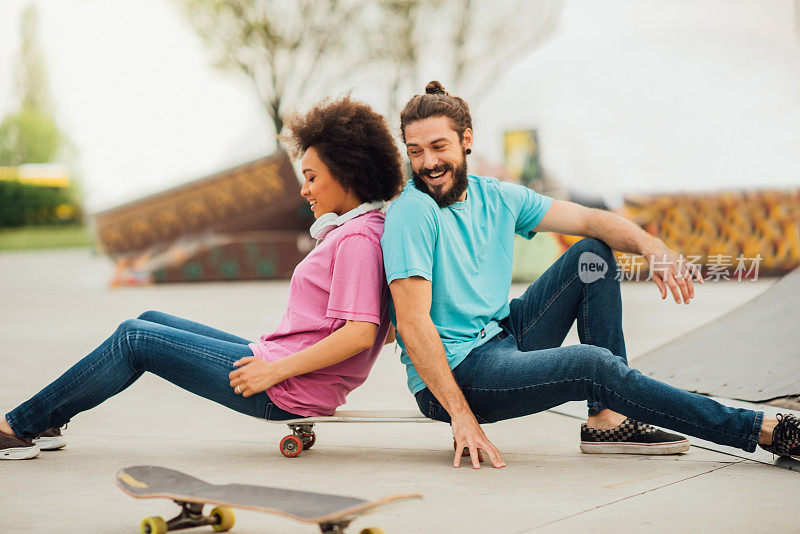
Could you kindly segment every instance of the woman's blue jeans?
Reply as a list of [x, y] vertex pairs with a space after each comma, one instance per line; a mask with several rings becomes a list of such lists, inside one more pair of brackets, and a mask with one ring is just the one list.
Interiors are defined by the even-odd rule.
[[135, 319], [123, 321], [111, 336], [52, 383], [4, 417], [16, 435], [29, 437], [39, 434], [50, 428], [62, 426], [78, 413], [91, 409], [111, 397], [123, 391], [147, 371], [157, 375], [184, 389], [244, 414], [260, 418], [282, 420], [299, 417], [275, 406], [265, 392], [245, 398], [230, 388], [229, 373], [235, 369], [232, 363], [245, 356], [253, 356], [246, 339], [194, 322], [156, 311], [147, 311]]
[[[588, 400], [590, 416], [606, 408], [637, 420], [751, 452], [755, 451], [764, 413], [727, 407], [711, 399], [673, 387], [644, 375], [627, 364], [621, 320], [621, 299], [615, 259], [608, 246], [598, 240], [584, 239], [572, 246], [518, 298], [511, 300], [510, 315], [502, 323], [503, 331], [487, 343], [475, 349], [452, 371], [479, 423], [487, 423], [528, 415], [552, 408], [568, 401]], [[579, 259], [586, 251], [601, 257], [609, 266], [603, 278], [586, 284], [579, 275]], [[449, 422], [449, 414], [427, 388], [415, 394], [419, 407], [427, 417]], [[581, 344], [561, 347], [563, 340], [575, 320]]]

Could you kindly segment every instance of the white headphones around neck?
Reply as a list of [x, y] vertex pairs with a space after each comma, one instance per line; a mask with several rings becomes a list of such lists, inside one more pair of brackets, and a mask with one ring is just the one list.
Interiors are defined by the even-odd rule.
[[362, 204], [355, 208], [341, 215], [331, 212], [323, 214], [314, 222], [309, 230], [312, 238], [322, 240], [330, 231], [356, 217], [374, 210], [382, 209], [387, 204], [383, 201], [375, 201]]

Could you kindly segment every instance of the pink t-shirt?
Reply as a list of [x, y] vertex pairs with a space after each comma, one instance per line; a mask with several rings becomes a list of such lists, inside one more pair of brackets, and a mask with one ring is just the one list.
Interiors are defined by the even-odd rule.
[[338, 406], [344, 404], [346, 395], [352, 390], [363, 383], [383, 346], [389, 329], [388, 306], [388, 287], [385, 279], [380, 241], [384, 226], [385, 214], [376, 210], [357, 217], [330, 231], [295, 269], [290, 284], [287, 310], [276, 331], [262, 336], [259, 343], [249, 344], [254, 355], [270, 362], [282, 359], [314, 344], [344, 325], [347, 320], [371, 322], [379, 326], [375, 342], [372, 347], [334, 365], [282, 381], [266, 391], [271, 400], [283, 410], [303, 416], [332, 415]]

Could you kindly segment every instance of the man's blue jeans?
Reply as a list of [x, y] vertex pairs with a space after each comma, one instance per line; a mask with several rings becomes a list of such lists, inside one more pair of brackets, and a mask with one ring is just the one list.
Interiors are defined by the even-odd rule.
[[230, 388], [229, 373], [235, 369], [232, 363], [245, 356], [253, 356], [246, 339], [197, 323], [155, 311], [149, 311], [134, 319], [124, 321], [111, 336], [52, 383], [4, 417], [16, 435], [29, 437], [39, 434], [50, 428], [63, 426], [75, 415], [94, 407], [127, 388], [147, 371], [157, 375], [186, 390], [248, 415], [265, 419], [282, 420], [298, 417], [274, 405], [265, 392], [245, 398]]
[[[755, 451], [764, 413], [727, 407], [711, 399], [675, 388], [644, 375], [627, 365], [621, 321], [621, 301], [619, 283], [616, 279], [616, 262], [608, 246], [598, 240], [584, 239], [569, 248], [522, 296], [511, 301], [509, 317], [501, 324], [503, 331], [490, 341], [475, 349], [452, 371], [479, 423], [488, 423], [527, 415], [549, 409], [568, 401], [588, 400], [590, 415], [607, 408], [637, 420], [751, 452]], [[601, 257], [609, 266], [603, 278], [585, 284], [579, 275], [579, 260], [586, 251]], [[420, 410], [428, 417], [449, 422], [449, 414], [427, 388], [415, 394]], [[575, 320], [581, 344], [561, 347], [562, 342]]]

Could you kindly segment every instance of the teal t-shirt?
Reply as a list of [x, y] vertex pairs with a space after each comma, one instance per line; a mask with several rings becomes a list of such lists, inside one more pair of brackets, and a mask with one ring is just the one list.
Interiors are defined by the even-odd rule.
[[[381, 242], [387, 281], [418, 276], [432, 282], [432, 301], [430, 314], [443, 343], [450, 368], [455, 368], [470, 352], [501, 332], [499, 322], [510, 314], [508, 301], [513, 265], [514, 233], [530, 239], [535, 235], [534, 230], [552, 204], [553, 200], [521, 185], [502, 182], [495, 179], [470, 175], [466, 200], [441, 209], [429, 195], [418, 190], [411, 180], [389, 209]], [[407, 354], [402, 338], [399, 334], [396, 339], [402, 350], [401, 361], [406, 365], [409, 388], [413, 394], [426, 387]], [[396, 316], [393, 303], [390, 304], [390, 318], [396, 327]]]

